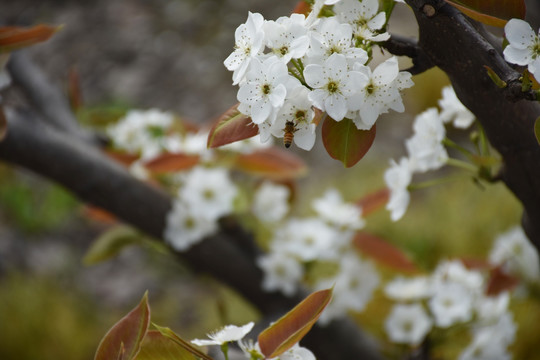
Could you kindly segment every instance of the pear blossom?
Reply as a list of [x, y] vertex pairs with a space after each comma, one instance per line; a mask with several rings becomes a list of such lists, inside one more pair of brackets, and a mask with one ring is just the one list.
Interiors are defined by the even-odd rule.
[[389, 169], [387, 169], [384, 175], [384, 179], [386, 184], [390, 190], [390, 199], [385, 208], [390, 211], [392, 221], [397, 221], [403, 216], [408, 206], [410, 199], [410, 195], [407, 189], [412, 179], [412, 166], [410, 160], [403, 156], [398, 164], [393, 160], [391, 160], [391, 165]]
[[434, 291], [432, 282], [430, 278], [426, 276], [420, 276], [412, 278], [406, 278], [399, 276], [387, 284], [384, 289], [385, 295], [394, 300], [401, 301], [413, 301], [428, 298], [432, 295]]
[[495, 296], [481, 296], [476, 299], [475, 305], [475, 309], [478, 316], [480, 320], [489, 321], [493, 321], [498, 319], [505, 314], [508, 310], [510, 299], [510, 295], [508, 291], [505, 291]]
[[246, 81], [240, 85], [237, 98], [240, 103], [238, 108], [244, 115], [249, 115], [255, 124], [260, 124], [268, 119], [273, 120], [277, 112], [283, 105], [288, 90], [291, 91], [294, 87], [299, 86], [299, 81], [288, 74], [287, 66], [275, 56], [271, 56], [262, 62], [256, 58], [251, 62], [251, 68], [246, 75]]
[[362, 212], [360, 207], [343, 201], [341, 194], [335, 189], [328, 189], [322, 197], [314, 200], [313, 203], [313, 207], [320, 217], [329, 223], [336, 226], [340, 229], [344, 229], [359, 230], [365, 226], [365, 222], [362, 217]]
[[461, 261], [457, 260], [448, 261], [448, 260], [439, 263], [432, 276], [433, 280], [436, 284], [440, 284], [448, 282], [452, 282], [460, 284], [464, 286], [471, 291], [479, 292], [483, 288], [485, 281], [482, 275], [479, 271], [471, 269], [471, 271], [465, 267]]
[[183, 177], [184, 182], [183, 186], [179, 189], [178, 195], [190, 208], [193, 214], [204, 214], [207, 218], [216, 219], [222, 216], [230, 213], [233, 209], [233, 202], [238, 192], [237, 188], [230, 179], [228, 171], [223, 168], [206, 168], [199, 166], [194, 168]]
[[258, 219], [264, 222], [273, 223], [282, 220], [289, 210], [288, 200], [290, 195], [290, 191], [288, 187], [268, 182], [265, 182], [258, 188], [253, 201], [253, 212]]
[[411, 304], [407, 305], [403, 304], [397, 304], [392, 309], [391, 313], [385, 321], [385, 330], [392, 342], [404, 344], [417, 345], [421, 343], [432, 327], [432, 321], [427, 314], [423, 307], [419, 304]]
[[448, 283], [437, 286], [434, 296], [429, 300], [429, 307], [435, 319], [435, 324], [439, 327], [446, 328], [456, 323], [469, 321], [472, 317], [473, 298], [471, 293], [463, 286], [457, 283]]
[[342, 121], [350, 107], [350, 99], [357, 89], [363, 88], [367, 82], [365, 76], [357, 71], [348, 71], [347, 61], [344, 55], [334, 53], [329, 58], [324, 61], [323, 65], [315, 64], [311, 64], [307, 65], [304, 71], [304, 76], [307, 84], [314, 89], [308, 96], [309, 100], [312, 101], [314, 106], [322, 110], [327, 112], [330, 117], [337, 121]]
[[440, 119], [445, 123], [452, 122], [453, 126], [460, 129], [466, 129], [475, 121], [475, 115], [468, 110], [459, 100], [452, 86], [447, 86], [442, 89], [442, 98], [437, 102], [441, 108], [441, 111], [439, 115]]
[[268, 360], [316, 360], [316, 358], [312, 352], [308, 348], [301, 347], [298, 343], [283, 353], [277, 358], [273, 358]]
[[264, 24], [264, 19], [261, 14], [249, 12], [247, 20], [245, 24], [241, 24], [235, 31], [235, 49], [227, 58], [224, 62], [224, 64], [228, 70], [233, 71], [233, 85], [240, 83], [247, 71], [252, 60], [263, 53], [264, 47], [264, 32], [263, 28]]
[[511, 63], [528, 67], [528, 70], [531, 74], [536, 75], [540, 72], [540, 41], [539, 37], [534, 31], [528, 23], [520, 19], [510, 19], [505, 26], [505, 35], [509, 43], [509, 45], [505, 48], [503, 53], [506, 61]]
[[409, 158], [413, 161], [415, 171], [424, 172], [428, 170], [434, 170], [439, 168], [445, 164], [448, 159], [448, 155], [445, 148], [442, 144], [442, 140], [445, 138], [446, 132], [444, 125], [440, 119], [436, 108], [430, 108], [416, 117], [413, 125], [414, 135], [406, 141], [406, 146], [409, 154]]
[[305, 25], [305, 16], [301, 14], [293, 14], [289, 17], [281, 17], [274, 21], [266, 21], [264, 25], [266, 44], [269, 49], [279, 58], [286, 64], [292, 59], [302, 58], [307, 52], [310, 43], [307, 34], [307, 29]]
[[304, 271], [302, 266], [297, 259], [285, 253], [279, 252], [272, 252], [257, 259], [257, 265], [264, 271], [264, 276], [262, 284], [263, 289], [267, 291], [274, 291], [278, 290], [288, 296], [292, 296], [297, 291], [298, 285], [304, 274]]
[[489, 256], [490, 263], [497, 265], [503, 265], [504, 269], [514, 274], [520, 275], [525, 279], [529, 281], [538, 281], [540, 278], [540, 269], [538, 252], [532, 244], [528, 240], [522, 228], [517, 226], [500, 235], [496, 239]]
[[338, 19], [342, 22], [352, 25], [355, 38], [360, 41], [366, 40], [378, 42], [388, 40], [391, 36], [385, 32], [381, 34], [378, 33], [386, 23], [386, 12], [378, 12], [379, 4], [378, 0], [365, 0], [361, 1], [355, 0], [343, 0], [334, 7], [334, 10]]
[[216, 219], [211, 218], [202, 213], [194, 213], [190, 207], [180, 199], [174, 199], [172, 208], [166, 217], [166, 226], [164, 232], [164, 237], [165, 241], [178, 251], [185, 251], [208, 236], [214, 234], [218, 229], [218, 225]]
[[195, 339], [190, 342], [198, 346], [221, 345], [234, 341], [239, 341], [253, 329], [254, 323], [250, 322], [247, 324], [242, 326], [228, 325], [224, 327], [220, 330], [213, 333], [207, 334], [210, 340], [206, 339]]

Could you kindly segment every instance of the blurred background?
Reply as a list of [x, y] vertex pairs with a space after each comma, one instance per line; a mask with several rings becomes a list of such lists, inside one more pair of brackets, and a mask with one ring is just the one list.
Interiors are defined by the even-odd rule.
[[[0, 359], [92, 359], [97, 344], [110, 326], [131, 309], [149, 289], [153, 322], [171, 327], [187, 339], [200, 336], [224, 323], [242, 323], [256, 318], [257, 313], [230, 290], [207, 278], [195, 277], [171, 255], [154, 249], [128, 248], [117, 258], [88, 268], [80, 262], [89, 246], [108, 226], [88, 219], [82, 204], [65, 190], [25, 170], [0, 163]], [[32, 59], [43, 69], [52, 83], [66, 89], [70, 68], [79, 73], [84, 107], [78, 114], [83, 126], [99, 127], [130, 109], [157, 108], [173, 112], [200, 124], [208, 123], [236, 102], [236, 88], [232, 86], [231, 76], [222, 63], [234, 47], [234, 29], [246, 20], [248, 11], [259, 12], [267, 19], [275, 19], [290, 13], [295, 4], [292, 0], [263, 1], [211, 0], [100, 0], [92, 1], [58, 0], [0, 1], [0, 24], [29, 25], [44, 23], [65, 26], [52, 39], [27, 50]], [[368, 229], [404, 249], [426, 270], [432, 269], [440, 259], [455, 257], [486, 257], [495, 235], [520, 222], [520, 205], [501, 184], [480, 188], [468, 178], [459, 181], [416, 192], [406, 216], [397, 223], [391, 223], [387, 212], [382, 211], [368, 218]], [[312, 172], [302, 180], [298, 208], [301, 213], [309, 206], [309, 201], [330, 186], [336, 186], [348, 200], [355, 200], [384, 186], [382, 175], [390, 159], [405, 155], [404, 139], [410, 136], [413, 116], [438, 102], [441, 88], [449, 82], [441, 71], [434, 69], [413, 78], [417, 86], [405, 92], [407, 113], [386, 115], [378, 122], [377, 139], [367, 156], [350, 170], [326, 155], [320, 140], [312, 152], [293, 149], [308, 162]], [[388, 30], [411, 36], [417, 35], [409, 8], [399, 4]], [[380, 318], [363, 315], [359, 321], [384, 339]], [[533, 315], [540, 319], [536, 303], [528, 303], [516, 311], [517, 320]], [[388, 307], [375, 308], [370, 312], [384, 317]], [[449, 133], [455, 139], [467, 139], [467, 134]], [[532, 326], [518, 332], [518, 337], [536, 329]], [[523, 344], [520, 354], [528, 355], [529, 348]], [[411, 64], [402, 58], [402, 69]]]

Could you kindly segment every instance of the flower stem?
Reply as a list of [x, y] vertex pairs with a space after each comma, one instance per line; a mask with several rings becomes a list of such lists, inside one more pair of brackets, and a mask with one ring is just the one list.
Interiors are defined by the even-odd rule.
[[471, 159], [473, 155], [470, 151], [446, 137], [445, 137], [442, 142], [443, 145], [453, 148], [457, 150], [463, 154], [468, 158]]
[[449, 158], [446, 163], [448, 165], [470, 171], [476, 174], [478, 172], [478, 168], [472, 164], [469, 163], [458, 159]]
[[406, 188], [410, 191], [413, 191], [422, 189], [455, 181], [461, 180], [465, 177], [462, 175], [457, 175], [455, 176], [439, 178], [413, 184], [411, 184]]
[[228, 353], [228, 343], [226, 342], [221, 345], [221, 350], [224, 355], [225, 359], [225, 360], [229, 360]]

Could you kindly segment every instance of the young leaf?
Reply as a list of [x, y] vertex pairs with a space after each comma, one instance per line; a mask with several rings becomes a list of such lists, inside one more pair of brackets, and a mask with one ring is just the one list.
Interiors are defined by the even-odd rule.
[[300, 177], [306, 173], [307, 168], [302, 159], [290, 152], [277, 148], [269, 148], [260, 150], [247, 154], [241, 154], [236, 157], [235, 166], [241, 170], [255, 175], [259, 175], [274, 180], [286, 180]]
[[536, 119], [534, 126], [534, 132], [538, 143], [540, 144], [540, 117]]
[[488, 25], [499, 27], [504, 27], [507, 21], [512, 18], [524, 19], [525, 15], [525, 5], [524, 0], [499, 0], [495, 1], [491, 0], [444, 0], [449, 4], [455, 7], [466, 15], [473, 19]]
[[355, 203], [362, 208], [362, 216], [364, 217], [378, 210], [388, 202], [389, 196], [389, 189], [385, 187], [385, 188], [379, 190], [375, 192], [369, 194], [364, 197]]
[[370, 130], [358, 130], [352, 120], [346, 118], [338, 122], [327, 116], [323, 123], [322, 132], [323, 143], [329, 155], [333, 158], [342, 162], [347, 167], [351, 167], [357, 163], [365, 155], [372, 145], [376, 134], [376, 128], [375, 124]]
[[403, 272], [417, 272], [418, 270], [414, 263], [398, 248], [392, 245], [386, 241], [372, 234], [364, 232], [358, 232], [353, 240], [353, 245], [365, 255], [372, 258], [382, 264]]
[[145, 168], [152, 172], [160, 174], [164, 173], [168, 173], [177, 171], [189, 169], [193, 167], [199, 163], [199, 155], [175, 154], [167, 153], [155, 158], [144, 164]]
[[194, 360], [196, 359], [194, 355], [167, 337], [163, 336], [159, 331], [153, 330], [148, 331], [141, 345], [140, 351], [134, 360]]
[[117, 255], [121, 250], [127, 246], [135, 244], [142, 244], [143, 239], [141, 234], [131, 227], [123, 225], [120, 225], [109, 230], [103, 234], [94, 241], [84, 257], [82, 262], [86, 265], [93, 265], [111, 258]]
[[0, 53], [9, 52], [41, 42], [48, 40], [53, 34], [61, 28], [60, 26], [52, 26], [40, 24], [29, 28], [10, 26], [0, 27]]
[[273, 358], [279, 356], [300, 341], [310, 330], [332, 298], [332, 288], [315, 292], [311, 294], [285, 315], [259, 334], [258, 341], [261, 351], [266, 358]]
[[3, 107], [0, 106], [0, 141], [2, 141], [6, 135], [8, 127], [7, 119], [4, 112]]
[[500, 78], [495, 72], [493, 69], [486, 65], [484, 65], [484, 67], [487, 71], [487, 73], [490, 78], [498, 88], [503, 88], [507, 87], [507, 83]]
[[302, 14], [306, 16], [308, 16], [308, 15], [311, 10], [311, 6], [308, 2], [304, 0], [300, 0], [295, 7], [293, 11], [293, 13], [297, 13]]
[[486, 290], [486, 294], [490, 296], [496, 296], [502, 292], [511, 290], [519, 284], [520, 280], [517, 278], [504, 272], [500, 266], [493, 268], [490, 272], [490, 276]]
[[251, 118], [243, 114], [238, 111], [238, 103], [225, 112], [222, 116], [220, 116], [211, 129], [208, 137], [207, 148], [214, 148], [234, 142], [252, 137], [258, 134], [258, 127], [252, 123]]
[[119, 321], [110, 329], [101, 341], [96, 352], [94, 360], [116, 360], [120, 358], [124, 360], [130, 360], [134, 359], [140, 349], [142, 341], [148, 330], [150, 318], [150, 308], [148, 304], [148, 293], [146, 292], [138, 306]]
[[159, 326], [153, 323], [152, 325], [165, 337], [171, 340], [175, 343], [180, 346], [185, 350], [194, 355], [198, 358], [205, 360], [213, 360], [213, 359], [199, 350], [195, 347], [189, 342], [185, 340], [180, 337], [169, 328]]

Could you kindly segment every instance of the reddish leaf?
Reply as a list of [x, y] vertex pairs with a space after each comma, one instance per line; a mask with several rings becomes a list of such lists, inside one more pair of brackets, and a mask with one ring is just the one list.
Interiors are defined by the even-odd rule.
[[118, 219], [111, 213], [101, 208], [89, 205], [83, 206], [82, 212], [85, 216], [92, 220], [103, 223], [108, 224], [113, 224], [118, 222]]
[[139, 305], [113, 326], [107, 333], [101, 341], [96, 352], [94, 360], [109, 360], [121, 358], [125, 360], [132, 360], [138, 353], [143, 339], [147, 333], [150, 319], [150, 309], [148, 303], [148, 294], [145, 293]]
[[364, 232], [358, 232], [353, 240], [353, 245], [365, 255], [370, 257], [382, 264], [404, 272], [417, 272], [418, 270], [416, 266], [403, 251], [384, 240], [372, 234]]
[[327, 116], [323, 123], [322, 132], [322, 137], [324, 145], [329, 155], [333, 158], [342, 162], [347, 167], [351, 167], [361, 160], [370, 148], [373, 143], [376, 133], [376, 129], [375, 125], [369, 130], [358, 130], [352, 120], [346, 118], [338, 122]]
[[362, 209], [362, 216], [366, 216], [376, 211], [388, 202], [389, 196], [389, 188], [384, 188], [369, 194], [360, 199], [357, 203]]
[[137, 155], [120, 152], [112, 150], [104, 150], [105, 154], [109, 157], [121, 164], [127, 166], [131, 165], [134, 162], [140, 157]]
[[490, 276], [486, 291], [486, 295], [495, 296], [505, 291], [510, 290], [514, 288], [519, 284], [520, 280], [517, 278], [506, 273], [499, 266], [492, 269], [490, 273]]
[[2, 141], [6, 135], [7, 133], [8, 126], [7, 119], [5, 115], [3, 107], [0, 106], [0, 141]]
[[258, 127], [252, 123], [251, 118], [241, 113], [237, 109], [239, 104], [236, 104], [228, 110], [220, 117], [218, 119], [210, 131], [207, 144], [208, 148], [214, 148], [234, 142], [252, 137], [258, 134]]
[[239, 154], [236, 158], [235, 166], [239, 169], [252, 174], [263, 176], [270, 179], [277, 180], [285, 180], [299, 177], [305, 174], [308, 169], [302, 159], [290, 152], [279, 148], [268, 148], [253, 152], [249, 154]]
[[151, 330], [146, 335], [144, 339], [139, 353], [134, 360], [188, 360], [190, 359], [195, 360], [195, 356], [173, 341], [169, 338], [161, 334], [159, 331]]
[[[178, 345], [196, 357], [205, 360], [214, 360], [202, 352], [195, 347], [190, 343], [180, 337], [169, 328], [159, 326], [153, 323], [153, 326], [165, 337], [171, 340]], [[180, 358], [182, 360], [185, 358]]]
[[9, 52], [47, 40], [57, 31], [62, 27], [60, 27], [45, 25], [40, 24], [29, 28], [18, 27], [12, 26], [0, 27], [0, 52]]
[[500, 27], [504, 27], [507, 21], [512, 18], [517, 18], [524, 19], [526, 10], [524, 0], [444, 0], [449, 4], [455, 7], [471, 18], [485, 24]]
[[[535, 120], [534, 129], [535, 136], [536, 138], [538, 143], [540, 144], [540, 117], [539, 117]], [[2, 127], [4, 127], [5, 119], [3, 121]], [[3, 131], [4, 133], [5, 135], [5, 131]]]
[[72, 67], [69, 71], [68, 78], [68, 96], [70, 103], [72, 111], [76, 111], [83, 105], [82, 94], [80, 84], [80, 77], [78, 72], [76, 68]]
[[261, 351], [266, 358], [273, 358], [282, 354], [303, 338], [310, 330], [332, 298], [332, 288], [315, 292], [310, 295], [285, 315], [259, 334], [258, 341]]
[[309, 5], [307, 1], [302, 0], [298, 2], [293, 11], [293, 13], [298, 13], [307, 16], [311, 10], [311, 6]]
[[147, 169], [155, 173], [166, 173], [178, 171], [192, 168], [199, 163], [199, 156], [197, 155], [176, 154], [172, 154], [164, 154], [144, 164]]

